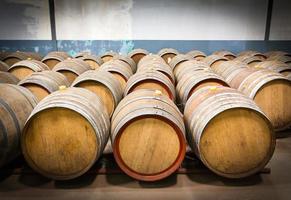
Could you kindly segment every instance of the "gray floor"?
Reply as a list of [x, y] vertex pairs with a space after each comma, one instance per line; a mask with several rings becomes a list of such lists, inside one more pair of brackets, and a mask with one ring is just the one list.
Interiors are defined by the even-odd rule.
[[86, 175], [76, 180], [63, 182], [57, 181], [51, 181], [39, 176], [31, 174], [21, 175], [11, 175], [0, 180], [0, 199], [66, 199], [70, 200], [75, 199], [136, 199], [149, 199], [153, 200], [160, 199], [212, 199], [237, 199], [265, 199], [274, 199], [278, 200], [282, 199], [291, 200], [291, 130], [289, 136], [277, 140], [277, 147], [274, 155], [268, 166], [271, 170], [271, 174], [260, 174], [241, 180], [230, 180], [219, 177], [211, 173], [184, 174], [174, 175], [164, 180], [154, 183], [144, 183], [133, 180], [125, 175]]

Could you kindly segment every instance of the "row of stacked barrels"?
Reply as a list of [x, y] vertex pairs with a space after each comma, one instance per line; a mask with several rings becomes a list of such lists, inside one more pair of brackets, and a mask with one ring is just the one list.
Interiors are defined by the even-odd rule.
[[161, 49], [157, 54], [152, 54], [143, 49], [135, 49], [125, 56], [111, 51], [98, 56], [85, 52], [77, 54], [74, 58], [63, 52], [51, 52], [42, 58], [35, 53], [17, 52], [4, 55], [0, 54], [0, 114], [1, 135], [0, 166], [14, 159], [22, 152], [26, 161], [34, 170], [47, 177], [59, 180], [73, 179], [87, 172], [103, 153], [112, 152], [117, 163], [124, 172], [135, 179], [146, 181], [154, 181], [162, 179], [172, 174], [180, 167], [189, 146], [199, 159], [213, 172], [224, 177], [233, 178], [241, 178], [257, 173], [268, 163], [274, 152], [276, 140], [275, 132], [289, 128], [291, 123], [291, 55], [285, 52], [275, 51], [264, 54], [253, 51], [246, 51], [236, 55], [228, 51], [217, 51], [207, 57], [202, 51], [191, 51], [186, 54], [181, 54], [174, 49]]

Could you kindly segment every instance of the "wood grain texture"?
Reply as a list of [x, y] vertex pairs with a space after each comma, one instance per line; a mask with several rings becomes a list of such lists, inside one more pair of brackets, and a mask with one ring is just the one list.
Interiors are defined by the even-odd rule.
[[16, 84], [20, 81], [19, 79], [12, 74], [8, 72], [6, 72], [0, 71], [0, 83]]
[[58, 72], [62, 74], [66, 77], [70, 84], [74, 83], [72, 82], [79, 76], [77, 74], [71, 71], [63, 70], [59, 70]]
[[288, 128], [291, 124], [291, 83], [289, 80], [289, 84], [287, 81], [281, 80], [276, 80], [278, 81], [273, 81], [265, 85], [259, 90], [254, 99], [254, 100], [270, 119], [273, 125], [276, 129], [284, 129]]
[[30, 75], [34, 72], [32, 69], [26, 67], [22, 67], [20, 68], [14, 68], [9, 71], [12, 74], [20, 80], [22, 80], [29, 76]]
[[159, 173], [165, 170], [175, 162], [178, 156], [180, 147], [180, 142], [175, 130], [168, 124], [158, 119], [147, 118], [138, 120], [130, 124], [123, 132], [120, 138], [119, 143], [119, 150], [121, 158], [128, 167], [137, 172], [143, 174], [152, 174]]
[[101, 154], [108, 140], [109, 132], [109, 116], [104, 105], [99, 97], [93, 93], [85, 89], [72, 87], [57, 91], [41, 101], [36, 107], [31, 114], [25, 125], [21, 138], [21, 146], [24, 157], [27, 162], [34, 170], [47, 177], [58, 180], [65, 180], [75, 178], [85, 173], [94, 164]]
[[25, 87], [32, 92], [39, 101], [41, 100], [50, 94], [50, 92], [43, 87], [35, 84], [25, 84]]
[[275, 149], [275, 136], [273, 132], [273, 128], [270, 122], [266, 116], [252, 100], [233, 89], [225, 87], [211, 87], [205, 87], [199, 90], [191, 96], [186, 104], [184, 114], [185, 121], [188, 129], [188, 142], [191, 147], [200, 158], [204, 164], [210, 168], [214, 172], [222, 176], [230, 178], [239, 178], [248, 176], [255, 173], [264, 167], [270, 159]]
[[136, 49], [132, 50], [132, 51], [128, 53], [128, 56], [132, 58], [135, 62], [138, 66], [139, 61], [145, 56], [149, 54], [149, 52], [147, 50], [143, 49]]
[[162, 95], [160, 91], [142, 89], [132, 92], [121, 101], [117, 107], [112, 117], [111, 134], [114, 156], [118, 164], [123, 171], [130, 176], [136, 179], [146, 181], [152, 181], [159, 180], [168, 176], [175, 171], [181, 162], [184, 156], [186, 147], [184, 137], [185, 130], [182, 116], [175, 104], [166, 96]]
[[0, 84], [0, 124], [2, 125], [0, 131], [0, 142], [1, 146], [0, 151], [0, 166], [5, 164], [17, 157], [20, 153], [20, 140], [21, 132], [24, 126], [25, 122], [36, 105], [37, 101], [33, 95], [26, 89], [20, 86], [7, 84]]
[[2, 61], [1, 60], [0, 58], [0, 71], [7, 72], [9, 68], [9, 65]]
[[84, 81], [77, 85], [79, 87], [81, 87], [89, 90], [93, 92], [101, 98], [110, 116], [111, 116], [115, 108], [115, 100], [111, 91], [104, 85], [100, 83], [93, 81]]
[[208, 167], [220, 174], [228, 176], [247, 173], [259, 167], [266, 162], [266, 158], [269, 158], [270, 152], [270, 147], [272, 144], [272, 135], [270, 131], [270, 128], [263, 118], [256, 113], [249, 110], [241, 109], [238, 108], [225, 111], [217, 116], [209, 122], [204, 130], [199, 146], [201, 157], [208, 165]]
[[86, 119], [76, 112], [65, 108], [52, 108], [37, 114], [30, 122], [26, 130], [25, 140], [22, 142], [25, 147], [26, 155], [29, 155], [30, 159], [33, 160], [33, 164], [44, 174], [58, 178], [59, 176], [66, 177], [75, 176], [87, 170], [90, 165], [95, 159], [98, 150], [97, 139], [94, 130], [90, 124]]

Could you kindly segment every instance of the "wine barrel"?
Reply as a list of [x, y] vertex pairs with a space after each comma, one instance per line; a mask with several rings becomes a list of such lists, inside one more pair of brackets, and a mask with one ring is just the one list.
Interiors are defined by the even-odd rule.
[[115, 55], [118, 55], [118, 53], [112, 51], [108, 51], [104, 53], [100, 56], [104, 63], [108, 61], [112, 60]]
[[0, 60], [0, 71], [7, 72], [9, 68], [9, 65], [4, 62]]
[[161, 91], [164, 95], [168, 96], [171, 100], [175, 101], [175, 88], [173, 84], [167, 76], [162, 73], [158, 71], [154, 71], [150, 70], [152, 71], [145, 71], [139, 72], [130, 77], [127, 83], [126, 87], [124, 91], [124, 96], [125, 96], [134, 91], [142, 89], [152, 89]]
[[240, 61], [236, 61], [230, 60], [232, 61], [226, 61], [221, 63], [214, 68], [212, 68], [214, 72], [218, 74], [224, 78], [228, 82], [227, 80], [232, 76], [231, 74], [235, 75], [234, 74], [236, 70], [237, 72], [241, 69], [246, 68], [248, 68], [248, 65], [245, 63]]
[[272, 126], [268, 119], [256, 104], [252, 100], [233, 89], [225, 87], [217, 87], [209, 86], [200, 89], [192, 95], [186, 103], [184, 115], [187, 131], [187, 140], [192, 149], [204, 164], [206, 166], [215, 173], [221, 176], [229, 178], [242, 178], [256, 173], [264, 167], [272, 157], [275, 147], [275, 138]]
[[133, 73], [135, 73], [137, 69], [137, 68], [136, 64], [134, 60], [127, 56], [117, 54], [117, 56], [116, 54], [113, 58], [113, 60], [119, 60], [130, 66], [130, 69], [131, 67]]
[[231, 78], [233, 79], [229, 81], [229, 85], [234, 88], [237, 88], [238, 90], [254, 100], [260, 108], [261, 108], [271, 121], [276, 131], [277, 130], [283, 130], [287, 128], [291, 123], [291, 82], [285, 77], [278, 73], [269, 70], [261, 69], [253, 69], [247, 68], [242, 70]]
[[82, 56], [81, 59], [87, 63], [91, 68], [92, 70], [97, 69], [103, 64], [103, 59], [102, 61], [101, 57], [94, 55], [88, 54], [86, 54]]
[[8, 70], [8, 72], [12, 73], [14, 75], [20, 80], [22, 80], [30, 75], [34, 72], [38, 72], [46, 70], [50, 70], [50, 68], [45, 64], [40, 61], [28, 59], [29, 60], [24, 60], [16, 63], [11, 66]]
[[236, 61], [240, 61], [245, 63], [252, 67], [265, 60], [266, 59], [262, 59], [261, 57], [256, 56], [242, 55], [243, 56], [239, 56], [233, 60]]
[[20, 155], [20, 138], [22, 130], [26, 121], [33, 109], [36, 105], [37, 101], [33, 95], [26, 89], [20, 86], [8, 84], [0, 84], [0, 124], [1, 128], [0, 145], [1, 143], [0, 152], [0, 166], [1, 166], [11, 161], [19, 155]]
[[128, 56], [134, 60], [136, 64], [138, 64], [140, 60], [140, 59], [149, 54], [149, 52], [147, 50], [143, 49], [136, 49], [132, 50], [132, 51], [128, 53]]
[[167, 76], [171, 81], [174, 85], [175, 83], [175, 78], [172, 70], [169, 65], [164, 63], [158, 62], [150, 62], [148, 63], [143, 63], [143, 65], [142, 65], [138, 68], [138, 72], [146, 71], [151, 70], [159, 71], [160, 72]]
[[43, 71], [41, 72], [35, 72], [18, 83], [18, 85], [22, 86], [26, 88], [32, 92], [39, 101], [41, 100], [53, 92], [58, 90], [62, 86], [68, 87], [71, 85], [70, 84], [67, 79], [64, 75], [58, 72], [52, 71]]
[[7, 56], [11, 53], [9, 52], [7, 52], [2, 50], [1, 52], [0, 50], [0, 61], [1, 61]]
[[46, 55], [42, 60], [42, 62], [46, 64], [50, 69], [53, 69], [57, 63], [61, 62], [67, 59], [67, 58], [71, 58], [66, 52], [54, 51], [55, 52], [51, 52]]
[[263, 61], [254, 66], [256, 68], [263, 68], [275, 71], [275, 72], [280, 73], [284, 75], [286, 75], [290, 73], [291, 73], [291, 66], [281, 61], [277, 61], [275, 60], [273, 61]]
[[178, 83], [176, 88], [178, 95], [180, 104], [185, 105], [187, 101], [193, 93], [194, 93], [201, 88], [208, 86], [229, 86], [222, 77], [210, 71], [206, 71], [201, 70], [197, 71], [191, 71], [186, 74], [182, 77]]
[[200, 61], [204, 59], [206, 56], [206, 54], [202, 52], [197, 50], [192, 50], [194, 51], [190, 51], [186, 54], [189, 55], [196, 60]]
[[248, 51], [243, 51], [238, 54], [237, 57], [245, 57], [243, 56], [250, 57], [255, 57], [262, 61], [266, 59], [266, 56], [263, 54], [257, 51], [247, 50]]
[[132, 70], [128, 65], [123, 62], [116, 60], [112, 60], [114, 61], [109, 61], [101, 65], [100, 70], [107, 71], [109, 72], [119, 81], [122, 88], [124, 90], [125, 87], [128, 80], [133, 74]]
[[30, 59], [39, 60], [39, 57], [29, 52], [22, 52], [18, 51], [7, 55], [2, 61], [3, 61], [10, 66], [14, 65], [14, 64], [23, 60]]
[[287, 64], [291, 64], [291, 58], [290, 56], [280, 55], [273, 55], [275, 56], [271, 56], [266, 59], [268, 61], [279, 61], [283, 62]]
[[178, 54], [177, 56], [173, 57], [170, 63], [169, 64], [171, 67], [173, 71], [174, 71], [176, 67], [179, 67], [179, 65], [186, 61], [190, 60], [194, 60], [193, 59], [190, 55], [184, 54]]
[[167, 63], [170, 63], [171, 59], [180, 53], [175, 49], [171, 48], [164, 48], [162, 49], [158, 52], [158, 55], [162, 57]]
[[202, 61], [206, 63], [212, 68], [214, 68], [221, 63], [226, 62], [224, 61], [228, 61], [229, 60], [225, 57], [220, 56], [216, 55], [210, 55], [206, 57], [205, 57]]
[[74, 58], [82, 58], [86, 55], [91, 55], [91, 53], [87, 51], [82, 51], [84, 52], [80, 52], [75, 55]]
[[291, 54], [287, 52], [283, 51], [271, 51], [267, 52], [264, 54], [266, 57], [279, 56], [287, 56], [291, 57]]
[[158, 55], [154, 54], [149, 54], [145, 56], [139, 61], [138, 66], [138, 68], [146, 63], [146, 64], [153, 63], [157, 63], [155, 62], [167, 64], [163, 58]]
[[220, 56], [225, 57], [229, 60], [232, 60], [236, 58], [236, 55], [229, 51], [223, 50], [219, 50], [221, 51], [216, 51], [212, 53], [215, 55], [216, 55]]
[[4, 72], [0, 71], [0, 83], [16, 84], [19, 82], [19, 79], [12, 74], [8, 72]]
[[115, 108], [121, 99], [123, 95], [123, 91], [121, 86], [118, 80], [116, 80], [114, 76], [110, 73], [106, 71], [97, 70], [89, 70], [82, 74], [78, 77], [75, 80], [72, 84], [73, 87], [79, 87], [87, 89], [99, 96], [106, 108], [109, 114], [109, 116], [111, 116]]
[[65, 75], [69, 82], [71, 84], [76, 78], [78, 76], [86, 71], [91, 69], [91, 68], [85, 61], [78, 59], [67, 59], [64, 61], [60, 62], [54, 66], [53, 71], [63, 73], [61, 74]]
[[191, 71], [204, 70], [208, 71], [211, 70], [208, 64], [204, 62], [195, 60], [188, 60], [190, 61], [186, 61], [180, 64], [179, 66], [175, 67], [174, 71], [174, 75], [175, 75], [177, 81], [179, 81], [183, 75], [184, 74]]
[[185, 141], [185, 129], [182, 115], [174, 103], [167, 97], [162, 95], [160, 91], [148, 90], [138, 90], [125, 97], [118, 105], [112, 117], [111, 135], [113, 146], [113, 151], [115, 159], [121, 169], [130, 176], [136, 179], [144, 181], [154, 181], [162, 179], [175, 172], [179, 167], [185, 155], [186, 146]]
[[108, 140], [110, 123], [108, 114], [100, 98], [93, 93], [85, 89], [79, 88], [68, 88], [53, 93], [41, 101], [35, 108], [25, 124], [21, 138], [21, 145], [24, 157], [27, 162], [34, 170], [47, 177], [58, 180], [65, 180], [75, 178], [83, 174], [90, 169], [102, 153], [105, 146]]

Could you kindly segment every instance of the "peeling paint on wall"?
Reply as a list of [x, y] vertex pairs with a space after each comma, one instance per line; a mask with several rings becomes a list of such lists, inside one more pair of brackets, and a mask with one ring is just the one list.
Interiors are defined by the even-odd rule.
[[133, 4], [133, 0], [97, 0], [99, 1], [93, 0], [80, 1], [78, 0], [59, 0], [55, 1], [56, 15], [56, 26], [57, 38], [61, 40], [92, 40], [96, 39], [103, 40], [120, 40], [132, 37], [132, 20], [131, 11]]
[[51, 35], [49, 15], [48, 1], [44, 0], [0, 0], [0, 27], [2, 27], [0, 33], [0, 39], [31, 39], [35, 40], [40, 39], [38, 40], [45, 39], [51, 39]]

